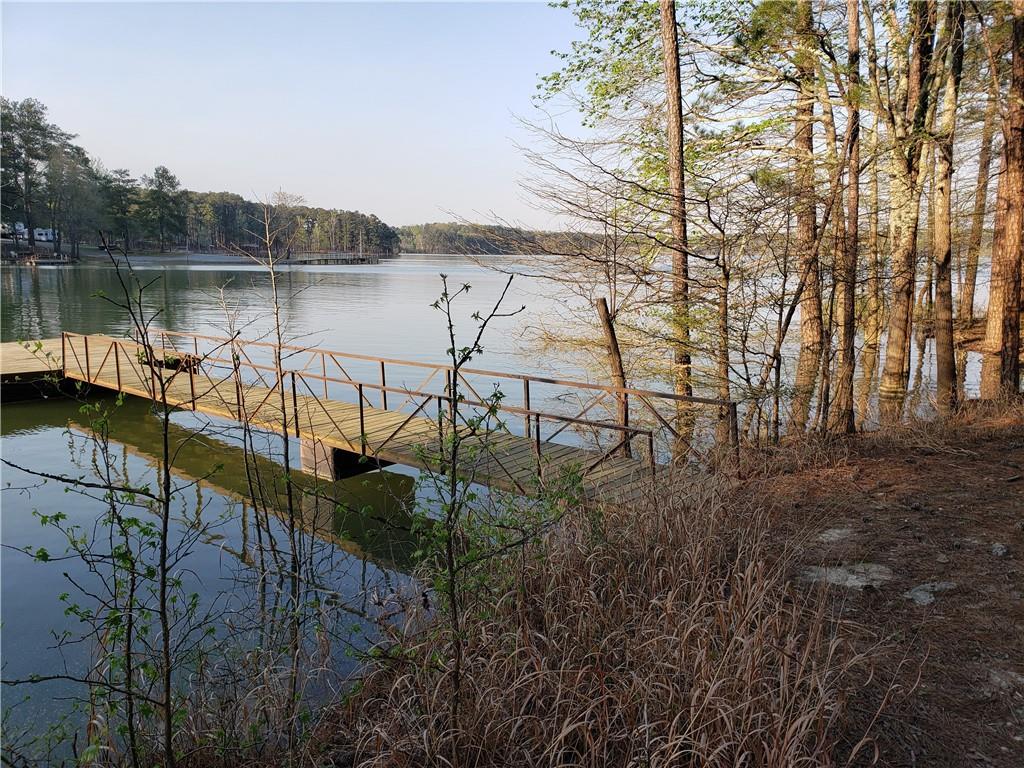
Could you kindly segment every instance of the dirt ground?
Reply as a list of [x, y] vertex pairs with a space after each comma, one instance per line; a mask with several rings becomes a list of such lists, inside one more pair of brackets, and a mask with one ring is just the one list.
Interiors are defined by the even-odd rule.
[[909, 431], [886, 438], [862, 436], [822, 467], [799, 469], [772, 478], [763, 490], [776, 519], [802, 538], [794, 575], [799, 584], [815, 579], [829, 581], [835, 614], [856, 626], [857, 645], [861, 650], [877, 642], [883, 650], [874, 678], [851, 695], [850, 707], [860, 724], [870, 721], [890, 681], [901, 687], [875, 725], [880, 764], [895, 766], [1024, 766], [1024, 422], [981, 420], [959, 429]]

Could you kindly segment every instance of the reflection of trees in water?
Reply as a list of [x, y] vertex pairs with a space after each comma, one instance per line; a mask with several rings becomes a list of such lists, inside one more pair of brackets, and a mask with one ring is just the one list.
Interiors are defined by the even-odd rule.
[[[296, 490], [299, 557], [299, 599], [290, 607], [287, 519], [282, 516], [281, 467], [268, 455], [249, 455], [248, 463], [259, 467], [263, 485], [256, 503], [246, 481], [245, 454], [232, 430], [209, 425], [196, 429], [170, 423], [169, 430], [174, 480], [172, 550], [178, 553], [176, 572], [182, 597], [197, 593], [199, 601], [189, 620], [183, 612], [175, 622], [180, 632], [172, 663], [182, 703], [195, 719], [188, 728], [216, 730], [229, 710], [240, 726], [258, 712], [263, 726], [279, 732], [288, 727], [290, 689], [283, 680], [292, 658], [289, 649], [297, 627], [301, 668], [299, 692], [302, 706], [340, 690], [354, 664], [350, 651], [363, 652], [373, 644], [377, 628], [411, 580], [401, 572], [410, 567], [413, 550], [409, 512], [414, 482], [411, 477], [380, 472], [328, 484], [292, 472]], [[109, 465], [121, 484], [144, 488], [159, 476], [163, 426], [148, 404], [130, 397], [115, 412], [106, 451], [73, 400], [3, 409], [3, 434], [65, 428], [71, 474], [102, 480]], [[89, 636], [96, 671], [103, 659], [119, 658], [118, 640], [108, 632]], [[97, 572], [79, 575], [70, 564], [63, 564], [91, 593], [103, 595], [110, 578]], [[153, 650], [136, 638], [134, 654], [140, 666]], [[133, 514], [156, 525], [159, 517], [143, 504]], [[99, 526], [92, 534], [98, 546], [108, 534]], [[112, 726], [125, 713], [109, 712]], [[146, 689], [138, 689], [139, 701], [145, 701]], [[141, 732], [147, 727], [136, 709]]]

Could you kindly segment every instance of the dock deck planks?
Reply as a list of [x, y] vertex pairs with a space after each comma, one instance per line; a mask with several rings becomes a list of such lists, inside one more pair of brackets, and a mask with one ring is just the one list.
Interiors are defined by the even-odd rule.
[[8, 342], [0, 344], [0, 376], [5, 381], [21, 379], [39, 378], [61, 370], [61, 337], [38, 341], [26, 342]]

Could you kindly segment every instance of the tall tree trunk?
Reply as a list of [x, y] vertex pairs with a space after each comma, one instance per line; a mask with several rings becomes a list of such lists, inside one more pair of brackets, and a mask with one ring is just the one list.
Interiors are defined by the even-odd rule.
[[1024, 0], [1014, 0], [1012, 8], [1012, 67], [1007, 109], [1003, 124], [1004, 142], [1002, 172], [996, 204], [997, 225], [992, 255], [992, 269], [981, 382], [981, 397], [988, 399], [1017, 394], [1019, 390], [1020, 368], [1021, 264], [1024, 253]]
[[860, 30], [858, 0], [847, 0], [847, 17], [848, 81], [850, 136], [851, 142], [847, 177], [847, 214], [846, 235], [840, 264], [836, 264], [836, 279], [839, 334], [835, 401], [831, 413], [831, 426], [834, 431], [850, 433], [855, 432], [854, 407], [855, 343], [856, 329], [855, 298], [859, 240], [860, 127], [859, 101], [860, 95]]
[[964, 279], [961, 286], [957, 316], [960, 323], [968, 326], [974, 317], [974, 301], [981, 246], [983, 236], [992, 154], [992, 145], [995, 132], [998, 107], [998, 94], [994, 89], [990, 89], [984, 117], [979, 154], [979, 163], [969, 239], [966, 251]]
[[936, 370], [936, 400], [940, 412], [947, 415], [955, 408], [957, 400], [957, 382], [953, 332], [952, 268], [952, 204], [953, 148], [957, 106], [964, 56], [964, 9], [962, 0], [950, 0], [947, 11], [947, 23], [949, 46], [944, 87], [941, 122], [935, 144], [937, 154], [934, 175], [935, 192], [933, 202], [935, 210], [932, 252], [935, 282], [934, 331]]
[[[692, 395], [689, 314], [689, 280], [688, 257], [689, 253], [685, 197], [684, 142], [682, 115], [682, 100], [675, 0], [660, 0], [660, 25], [666, 93], [668, 167], [672, 261], [672, 279], [671, 300], [675, 339], [674, 361], [676, 393], [688, 396]], [[688, 433], [688, 409], [681, 403], [680, 420], [680, 434]], [[679, 445], [676, 452], [678, 457], [689, 446]]]
[[815, 91], [815, 52], [816, 42], [813, 31], [813, 14], [811, 0], [798, 0], [796, 7], [797, 41], [796, 65], [798, 74], [798, 90], [796, 98], [794, 125], [794, 145], [796, 157], [795, 182], [796, 245], [802, 261], [801, 268], [806, 275], [806, 281], [800, 303], [800, 322], [801, 344], [798, 360], [792, 414], [792, 428], [794, 432], [806, 430], [823, 342], [820, 270], [815, 246], [816, 232], [816, 212], [813, 138]]
[[830, 196], [835, 199], [840, 211], [831, 221], [832, 259], [832, 283], [828, 292], [827, 311], [825, 309], [824, 280], [822, 286], [823, 335], [819, 368], [820, 377], [814, 426], [824, 431], [832, 421], [830, 417], [832, 379], [834, 356], [833, 347], [836, 325], [836, 302], [838, 295], [837, 284], [840, 278], [846, 244], [846, 221], [841, 211], [843, 199], [843, 162], [840, 157], [838, 135], [830, 96], [823, 67], [818, 68], [821, 109], [821, 121], [825, 135], [824, 147], [830, 169]]
[[879, 195], [878, 170], [879, 125], [876, 118], [871, 135], [871, 174], [868, 189], [868, 236], [867, 249], [869, 260], [866, 287], [864, 326], [864, 344], [862, 352], [862, 370], [859, 415], [862, 422], [868, 417], [870, 399], [872, 392], [881, 341], [881, 333], [884, 322], [884, 309], [882, 293], [882, 265], [879, 244]]
[[886, 355], [879, 388], [880, 417], [883, 423], [891, 424], [900, 421], [907, 391], [916, 265], [916, 250], [921, 189], [918, 179], [924, 130], [929, 108], [929, 72], [933, 49], [936, 9], [934, 0], [911, 3], [913, 54], [907, 66], [905, 115], [897, 115], [890, 153], [890, 218], [889, 223], [892, 270], [892, 304], [887, 331]]

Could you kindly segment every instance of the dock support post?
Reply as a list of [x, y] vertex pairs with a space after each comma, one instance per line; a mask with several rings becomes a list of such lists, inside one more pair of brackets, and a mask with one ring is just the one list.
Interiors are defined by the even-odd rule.
[[358, 453], [339, 449], [325, 444], [317, 438], [301, 438], [300, 443], [300, 466], [302, 471], [313, 475], [320, 480], [336, 481], [373, 471], [392, 463], [368, 458]]

